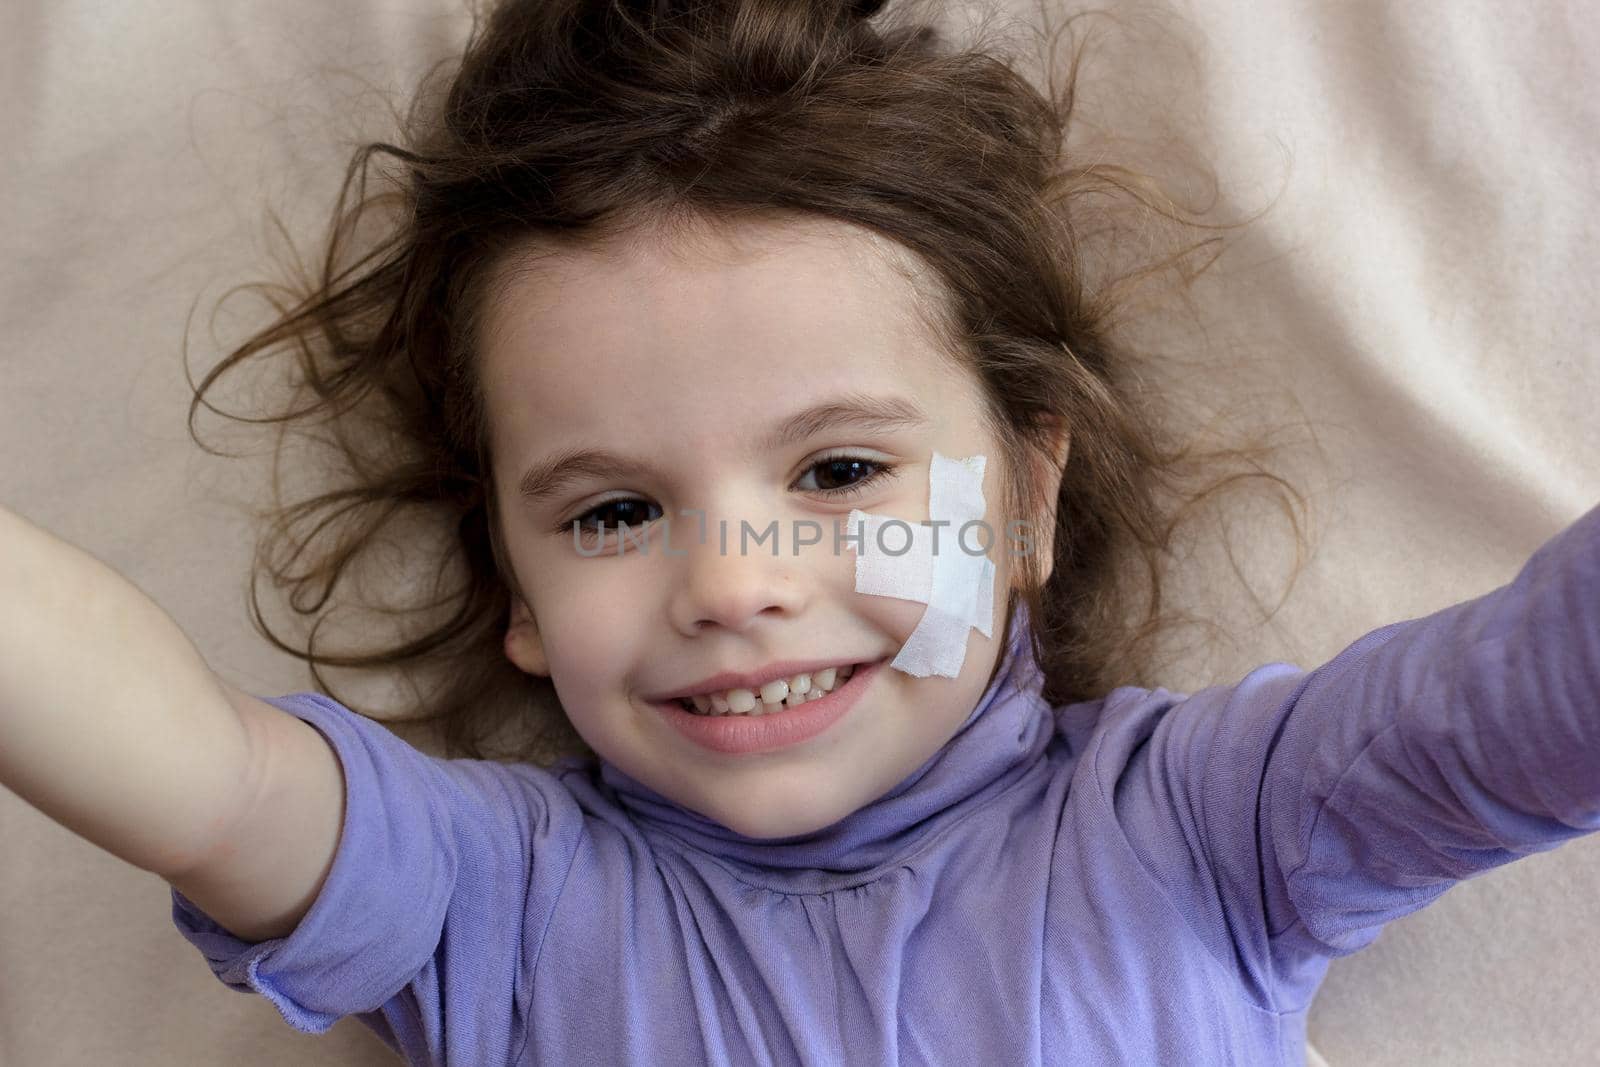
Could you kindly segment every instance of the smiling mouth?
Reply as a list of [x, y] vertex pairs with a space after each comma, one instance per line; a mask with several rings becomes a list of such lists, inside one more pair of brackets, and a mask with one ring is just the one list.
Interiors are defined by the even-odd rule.
[[750, 713], [685, 712], [677, 698], [655, 703], [655, 708], [684, 739], [701, 749], [717, 754], [718, 759], [728, 756], [753, 757], [798, 747], [836, 728], [836, 724], [848, 716], [889, 661], [882, 659], [854, 665], [848, 678], [840, 679], [843, 668], [835, 669], [835, 685], [829, 692], [815, 698], [808, 687], [803, 702], [792, 705], [781, 703], [756, 714], [753, 708]]
[[678, 698], [672, 703], [693, 714], [709, 717], [725, 716], [756, 717], [776, 714], [818, 700], [842, 686], [865, 663], [857, 663], [777, 680], [756, 690], [739, 688], [687, 698]]

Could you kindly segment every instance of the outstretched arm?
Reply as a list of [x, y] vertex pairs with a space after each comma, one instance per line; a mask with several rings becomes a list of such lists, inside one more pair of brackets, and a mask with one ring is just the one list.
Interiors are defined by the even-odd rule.
[[239, 935], [256, 938], [287, 933], [313, 900], [337, 846], [343, 793], [339, 766], [322, 735], [298, 719], [228, 686], [215, 676], [177, 624], [141, 590], [101, 561], [0, 506], [0, 783], [65, 827], [128, 862], [160, 875], [201, 903]]
[[1371, 632], [1313, 672], [1282, 662], [1255, 669], [1238, 684], [1184, 695], [1128, 689], [1108, 696], [1085, 763], [1144, 869], [1184, 908], [1192, 928], [1218, 959], [1234, 960], [1262, 1001], [1287, 1009], [1332, 958], [1367, 946], [1388, 922], [1421, 908], [1463, 879], [1600, 828], [1600, 507], [1542, 546], [1510, 584], [1471, 601]]
[[1598, 506], [1540, 548], [1509, 585], [1432, 615], [1377, 630], [1307, 677], [1292, 695], [1277, 744], [1268, 752], [1259, 814], [1269, 928], [1285, 944], [1342, 955], [1371, 942], [1381, 924], [1424, 906], [1456, 882], [1600, 828], [1600, 511]]

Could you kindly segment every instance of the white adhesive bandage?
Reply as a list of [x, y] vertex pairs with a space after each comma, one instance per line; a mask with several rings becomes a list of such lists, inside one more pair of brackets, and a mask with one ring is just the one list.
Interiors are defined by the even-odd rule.
[[[976, 627], [986, 638], [992, 635], [994, 566], [985, 554], [969, 554], [959, 536], [963, 524], [985, 518], [985, 503], [981, 487], [987, 459], [981, 454], [954, 461], [934, 451], [930, 467], [929, 520], [949, 524], [937, 528], [853, 509], [848, 516], [850, 532], [863, 534], [856, 550], [855, 589], [861, 593], [917, 601], [928, 605], [924, 615], [890, 666], [916, 677], [957, 677], [964, 661], [969, 628]], [[908, 539], [910, 543], [904, 554], [893, 555], [882, 546], [897, 547]], [[879, 531], [887, 522], [895, 525], [879, 542]]]

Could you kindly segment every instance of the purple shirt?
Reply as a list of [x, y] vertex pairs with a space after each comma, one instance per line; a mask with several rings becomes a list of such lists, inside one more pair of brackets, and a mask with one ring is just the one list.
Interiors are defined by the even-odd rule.
[[1272, 663], [1234, 685], [1185, 694], [1125, 687], [1093, 701], [1053, 708], [1044, 703], [1018, 609], [1000, 672], [952, 741], [884, 797], [815, 833], [761, 842], [669, 802], [608, 764], [567, 759], [551, 768], [429, 757], [320, 694], [298, 693], [269, 701], [313, 725], [333, 743], [347, 778], [347, 810], [337, 857], [321, 894], [290, 936], [252, 944], [231, 936], [174, 890], [173, 920], [228, 986], [265, 995], [295, 1028], [314, 1033], [353, 1013], [416, 1064], [715, 1064], [1066, 1063], [1303, 1064], [1306, 1011], [1331, 959], [1368, 945], [1388, 922], [1427, 905], [1457, 881], [1600, 828], [1600, 507], [1536, 552], [1513, 583], [1486, 596], [1368, 634], [1315, 672]]

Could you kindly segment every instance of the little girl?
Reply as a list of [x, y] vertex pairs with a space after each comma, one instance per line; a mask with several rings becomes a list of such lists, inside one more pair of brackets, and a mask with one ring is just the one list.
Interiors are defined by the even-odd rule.
[[[1120, 583], [1125, 561], [1158, 556], [1168, 529], [1158, 492], [1180, 464], [1139, 416], [1111, 327], [1116, 305], [1085, 292], [1074, 197], [1114, 178], [1113, 168], [1058, 164], [1071, 89], [1052, 102], [983, 52], [952, 54], [870, 2], [504, 0], [474, 39], [444, 98], [417, 110], [411, 147], [368, 146], [407, 163], [408, 185], [390, 237], [346, 271], [333, 266], [366, 202], [338, 220], [323, 287], [226, 362], [295, 341], [320, 415], [372, 415], [383, 432], [345, 436], [353, 484], [298, 511], [368, 500], [380, 510], [311, 572], [331, 583], [399, 505], [419, 505], [451, 532], [468, 580], [455, 615], [430, 634], [357, 663], [449, 662], [452, 670], [427, 702], [457, 758], [435, 759], [320, 692], [258, 699], [215, 677], [164, 613], [103, 565], [0, 509], [0, 586], [17, 607], [0, 612], [0, 781], [64, 825], [173, 884], [173, 920], [227, 985], [264, 994], [295, 1028], [316, 1033], [354, 1013], [414, 1064], [1303, 1063], [1306, 1012], [1328, 965], [1463, 879], [1600, 827], [1600, 508], [1546, 544], [1508, 587], [1441, 612], [1374, 631], [1314, 672], [1276, 663], [1193, 696], [1115, 684], [1134, 664]], [[492, 737], [533, 724], [516, 761], [487, 759]], [[115, 652], [89, 670], [68, 653], [85, 639]]]

